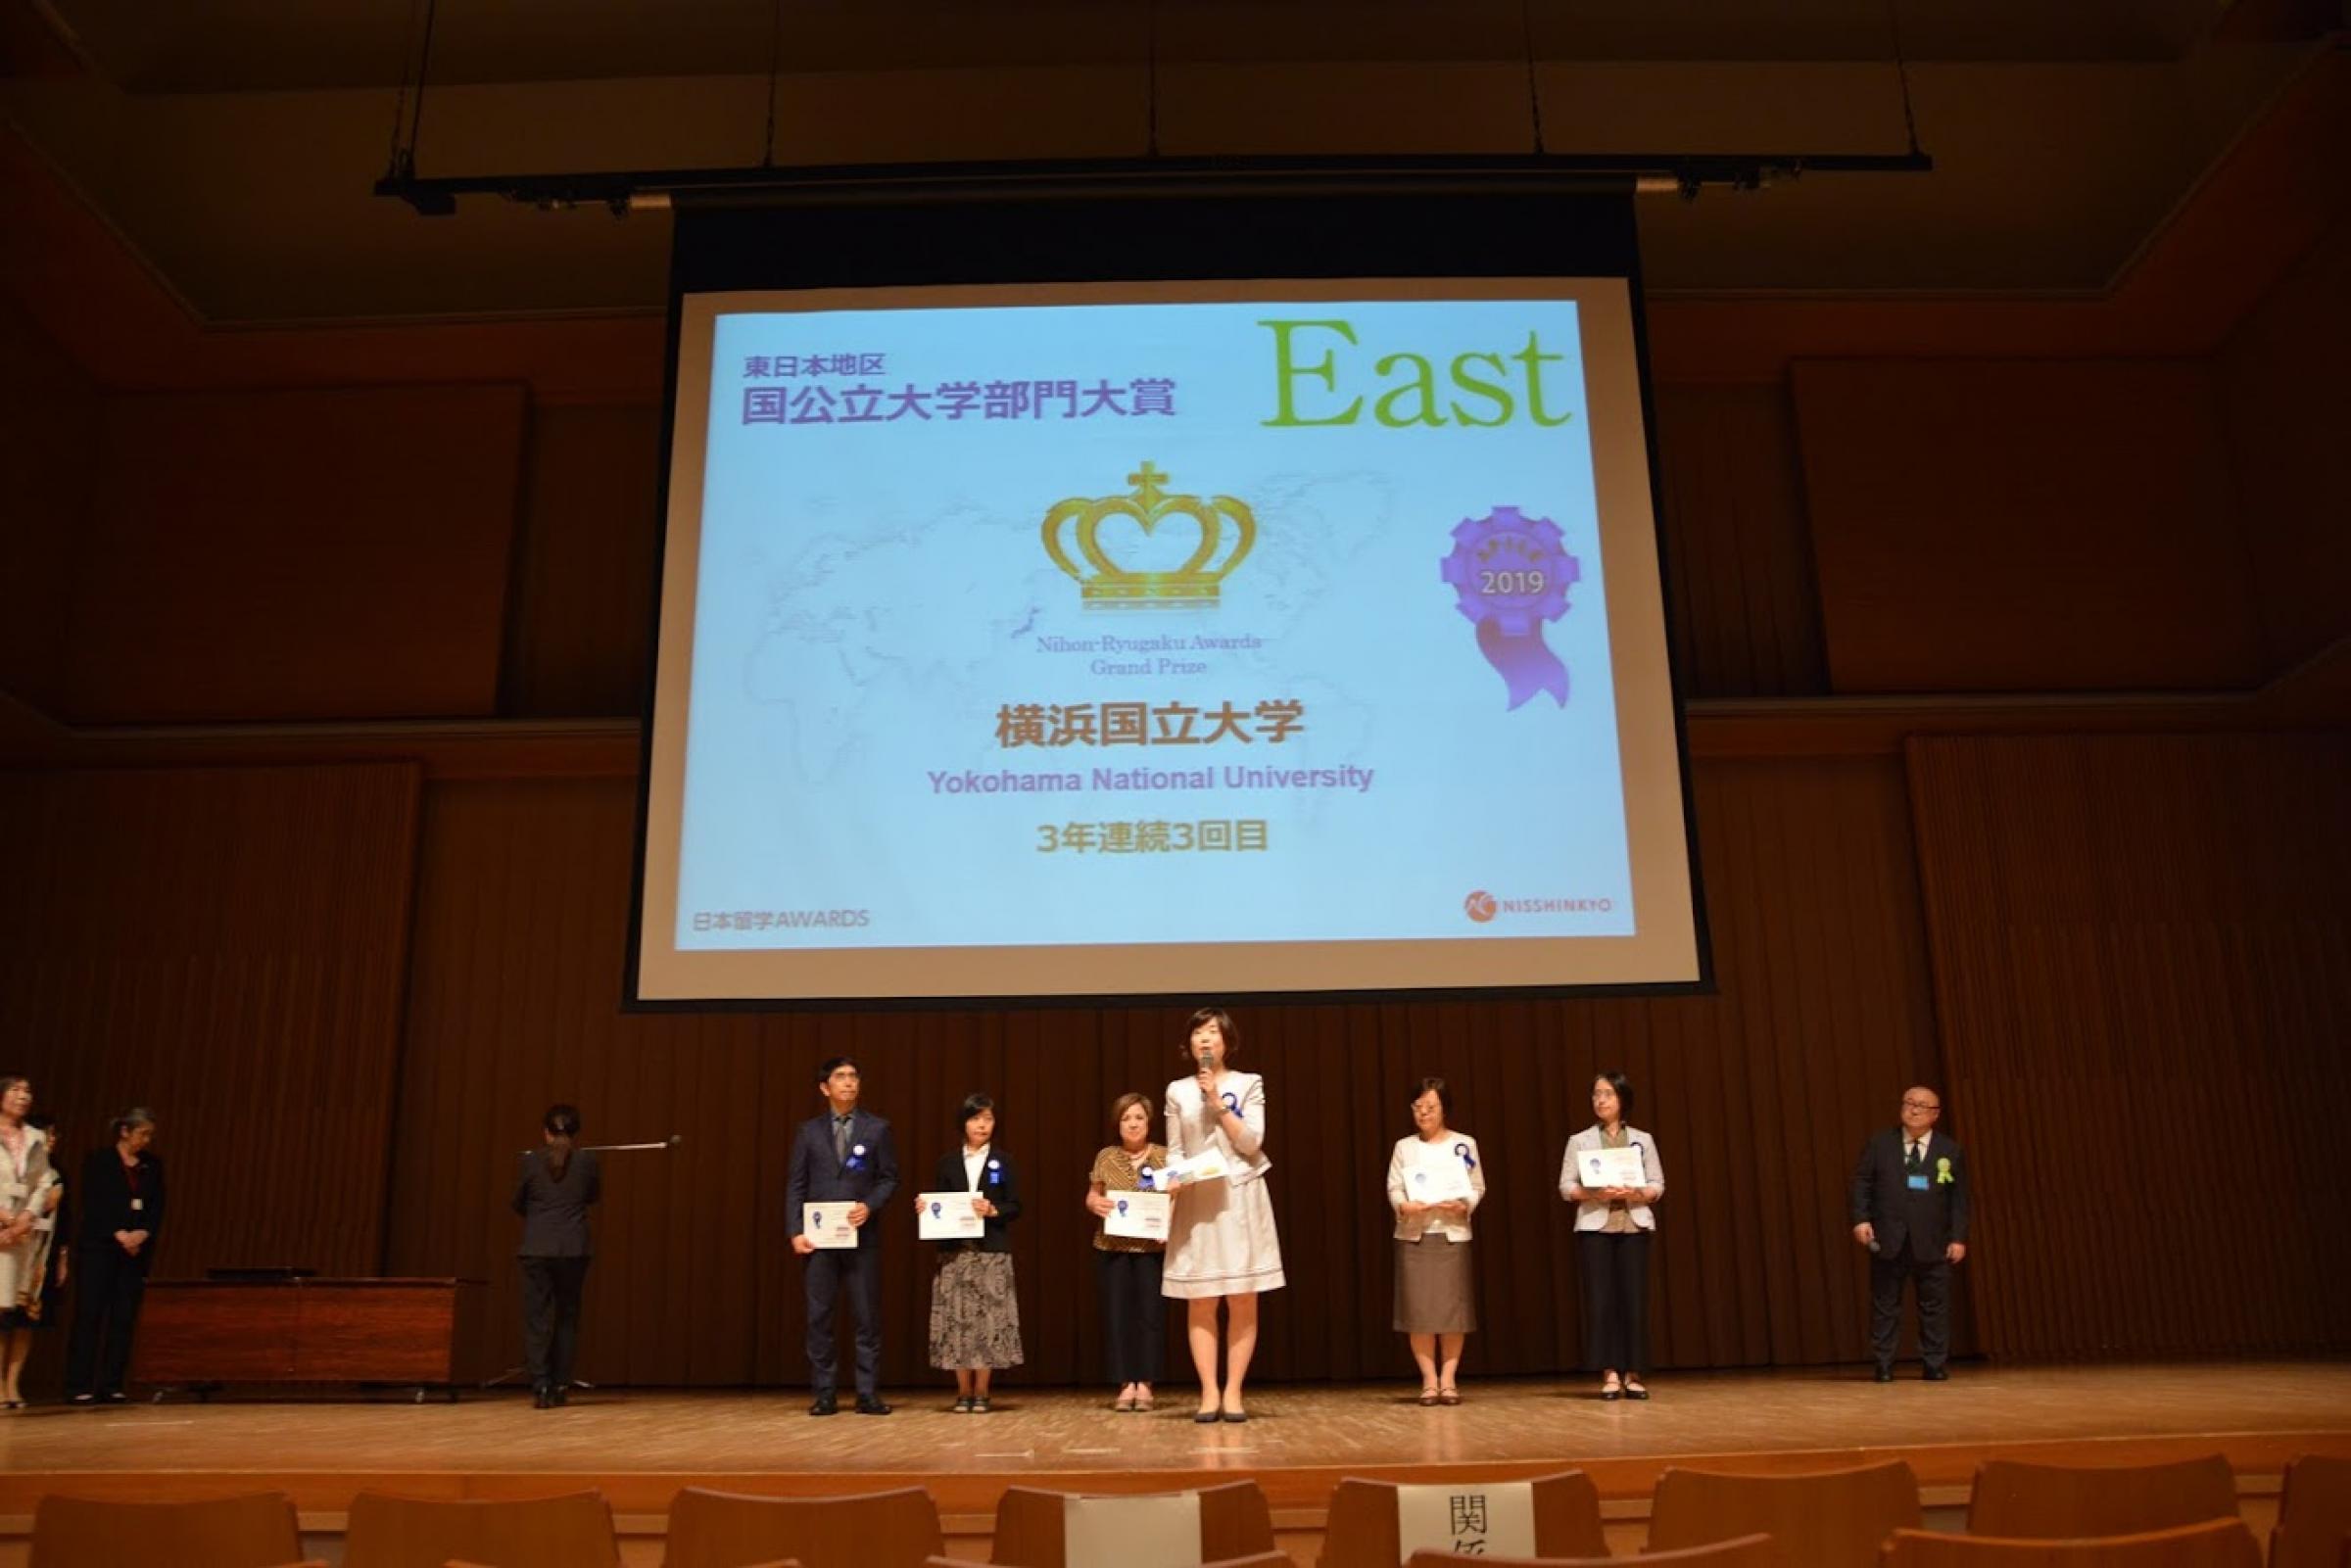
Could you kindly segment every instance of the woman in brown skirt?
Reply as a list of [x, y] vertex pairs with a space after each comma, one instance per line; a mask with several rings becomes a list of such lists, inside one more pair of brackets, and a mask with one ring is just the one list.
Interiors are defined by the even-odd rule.
[[973, 1093], [960, 1106], [961, 1146], [938, 1160], [931, 1191], [975, 1193], [975, 1210], [984, 1219], [984, 1235], [978, 1239], [938, 1241], [940, 1264], [934, 1284], [930, 1329], [931, 1363], [955, 1372], [958, 1389], [956, 1413], [987, 1413], [991, 1409], [989, 1387], [992, 1370], [1022, 1364], [1021, 1333], [1007, 1225], [1022, 1212], [1014, 1164], [994, 1144], [995, 1112], [988, 1096]]
[[1484, 1195], [1485, 1175], [1474, 1139], [1447, 1127], [1451, 1096], [1442, 1077], [1426, 1077], [1410, 1105], [1415, 1131], [1395, 1144], [1387, 1178], [1388, 1199], [1395, 1213], [1395, 1329], [1407, 1334], [1423, 1382], [1419, 1402], [1424, 1406], [1459, 1404], [1457, 1375], [1466, 1334], [1476, 1328], [1470, 1250], [1470, 1215]]

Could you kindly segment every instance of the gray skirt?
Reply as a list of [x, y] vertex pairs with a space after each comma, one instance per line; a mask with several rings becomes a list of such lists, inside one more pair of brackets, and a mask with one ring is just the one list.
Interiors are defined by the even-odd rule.
[[1394, 1328], [1401, 1333], [1443, 1334], [1474, 1332], [1477, 1327], [1470, 1260], [1471, 1243], [1456, 1243], [1432, 1232], [1417, 1242], [1395, 1240]]
[[1023, 1354], [1011, 1255], [974, 1251], [949, 1252], [942, 1259], [934, 1284], [930, 1329], [930, 1363], [941, 1369], [1003, 1368], [1022, 1364]]

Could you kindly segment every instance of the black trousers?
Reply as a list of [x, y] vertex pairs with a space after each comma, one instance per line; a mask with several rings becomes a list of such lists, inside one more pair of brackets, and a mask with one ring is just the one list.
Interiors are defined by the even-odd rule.
[[1898, 1346], [1902, 1298], [1905, 1281], [1914, 1282], [1919, 1321], [1918, 1345], [1922, 1360], [1929, 1369], [1941, 1369], [1948, 1359], [1950, 1264], [1940, 1256], [1928, 1260], [1880, 1255], [1872, 1257], [1870, 1268], [1872, 1299], [1870, 1337], [1873, 1355], [1878, 1367], [1892, 1367]]
[[1158, 1382], [1163, 1367], [1167, 1305], [1162, 1293], [1164, 1254], [1160, 1252], [1096, 1251], [1101, 1314], [1104, 1327], [1104, 1363], [1108, 1380], [1115, 1385]]
[[1649, 1365], [1648, 1302], [1650, 1231], [1620, 1233], [1578, 1231], [1575, 1236], [1582, 1288], [1586, 1366], [1596, 1370], [1614, 1369], [1627, 1374], [1645, 1373]]
[[805, 1285], [807, 1319], [806, 1345], [814, 1389], [821, 1394], [838, 1389], [835, 1320], [836, 1299], [845, 1292], [855, 1318], [855, 1386], [860, 1397], [878, 1395], [882, 1353], [881, 1325], [881, 1249], [878, 1237], [873, 1244], [850, 1249], [818, 1250], [807, 1255]]
[[523, 1332], [526, 1368], [534, 1389], [568, 1389], [573, 1380], [581, 1302], [590, 1259], [586, 1257], [552, 1258], [520, 1258], [523, 1292]]
[[67, 1356], [66, 1391], [69, 1398], [85, 1394], [103, 1396], [121, 1393], [130, 1359], [133, 1334], [143, 1296], [145, 1277], [144, 1259], [132, 1259], [111, 1240], [99, 1246], [73, 1248], [71, 1263], [74, 1305]]

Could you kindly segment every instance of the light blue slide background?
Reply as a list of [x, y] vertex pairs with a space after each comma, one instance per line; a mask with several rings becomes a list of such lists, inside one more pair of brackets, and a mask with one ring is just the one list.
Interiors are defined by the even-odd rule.
[[[1635, 921], [1576, 306], [1568, 302], [1319, 302], [730, 314], [716, 320], [696, 608], [676, 943], [685, 950], [1623, 935]], [[1258, 540], [1208, 609], [1090, 609], [1041, 547], [1042, 516], [1063, 498], [1123, 495], [1146, 459], [1172, 494], [1231, 495], [1253, 507]], [[882, 354], [883, 375], [815, 377], [829, 388], [1003, 380], [1175, 381], [1174, 413], [835, 425], [742, 423], [743, 400], [746, 382], [746, 356]], [[1455, 524], [1505, 504], [1558, 523], [1582, 576], [1542, 637], [1570, 672], [1569, 702], [1539, 692], [1514, 711], [1440, 570]], [[1303, 730], [1278, 745], [1000, 747], [996, 715], [1003, 704], [1182, 700], [1205, 709], [1287, 698], [1305, 703]], [[1379, 356], [1410, 350], [1444, 372], [1458, 353], [1515, 353], [1540, 334], [1547, 411], [1572, 415], [1554, 429], [1527, 417], [1523, 365], [1506, 358], [1517, 417], [1503, 428], [1388, 428], [1371, 419]], [[1267, 823], [1264, 852], [1039, 853], [1040, 825], [1241, 820]], [[1350, 427], [1272, 428], [1277, 381], [1271, 318], [1350, 321], [1361, 347], [1317, 330], [1296, 336], [1295, 363], [1336, 351], [1341, 391], [1293, 378], [1298, 413], [1326, 416], [1360, 392], [1364, 416]], [[1095, 675], [1088, 654], [1042, 651], [1042, 638], [1258, 637], [1257, 649], [1185, 653], [1205, 674]], [[1281, 790], [1223, 787], [1225, 766], [1368, 770], [1369, 789]], [[1074, 772], [1084, 787], [1064, 793], [942, 794], [931, 774]], [[1148, 792], [1093, 789], [1095, 768], [1216, 769], [1217, 787]], [[1198, 537], [1180, 518], [1151, 537], [1105, 527], [1130, 564], [1173, 567]], [[863, 910], [866, 924], [742, 929], [709, 926], [713, 912]], [[1477, 924], [1463, 913], [1471, 891], [1587, 906]]]

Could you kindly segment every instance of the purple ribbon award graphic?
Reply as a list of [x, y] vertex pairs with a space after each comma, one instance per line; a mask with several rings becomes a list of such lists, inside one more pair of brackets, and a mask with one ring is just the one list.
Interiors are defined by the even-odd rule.
[[1457, 589], [1457, 608], [1475, 625], [1478, 648], [1507, 683], [1510, 709], [1516, 709], [1539, 691], [1549, 691], [1562, 707], [1569, 698], [1569, 677], [1564, 665], [1543, 641], [1542, 626], [1567, 613], [1567, 589], [1581, 579], [1579, 563], [1564, 547], [1561, 530], [1547, 518], [1528, 519], [1514, 506], [1497, 506], [1488, 517], [1463, 520], [1452, 530], [1456, 547], [1441, 563], [1441, 578]]

